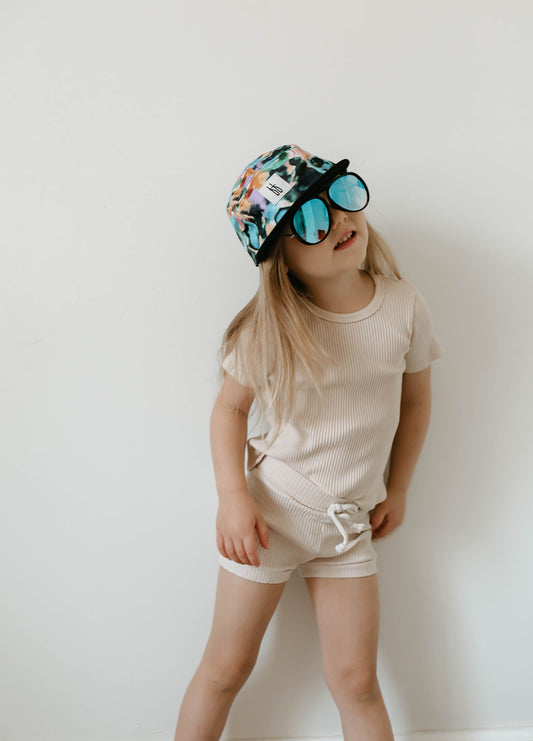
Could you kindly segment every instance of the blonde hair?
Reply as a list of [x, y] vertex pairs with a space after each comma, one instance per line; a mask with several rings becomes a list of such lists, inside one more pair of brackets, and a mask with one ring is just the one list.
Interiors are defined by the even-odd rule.
[[[221, 362], [233, 351], [236, 366], [243, 371], [260, 410], [260, 421], [264, 423], [267, 412], [271, 413], [274, 425], [273, 442], [290, 417], [294, 402], [295, 371], [297, 365], [304, 369], [310, 382], [314, 385], [320, 400], [324, 398], [320, 383], [323, 371], [334, 361], [312, 333], [309, 324], [309, 310], [301, 296], [309, 299], [306, 287], [287, 268], [280, 238], [272, 249], [268, 258], [259, 264], [259, 287], [252, 299], [238, 312], [225, 331], [217, 355], [219, 364], [218, 383], [220, 389], [226, 374]], [[371, 274], [402, 278], [391, 250], [383, 238], [367, 221], [368, 242], [365, 260], [359, 267]]]

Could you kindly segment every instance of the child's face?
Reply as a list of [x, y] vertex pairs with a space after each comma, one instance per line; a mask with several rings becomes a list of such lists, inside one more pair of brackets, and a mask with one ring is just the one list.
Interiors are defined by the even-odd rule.
[[[363, 211], [352, 213], [332, 208], [325, 189], [319, 195], [326, 200], [330, 207], [331, 215], [333, 220], [330, 231], [326, 239], [315, 245], [305, 245], [295, 237], [283, 236], [281, 242], [283, 254], [286, 262], [292, 273], [302, 280], [305, 284], [306, 278], [311, 279], [332, 278], [343, 272], [357, 268], [365, 259], [368, 241], [368, 231], [366, 219]], [[335, 245], [342, 237], [351, 230], [355, 230], [357, 234], [351, 245], [341, 250], [334, 250]], [[287, 235], [292, 231], [290, 226], [285, 231]]]

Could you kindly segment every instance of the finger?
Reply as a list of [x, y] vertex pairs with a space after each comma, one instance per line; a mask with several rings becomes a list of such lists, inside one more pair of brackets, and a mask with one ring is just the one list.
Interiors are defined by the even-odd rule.
[[380, 525], [381, 525], [387, 521], [389, 517], [389, 512], [388, 512], [385, 510], [381, 512], [378, 520], [379, 524]]
[[252, 535], [245, 537], [243, 541], [245, 549], [251, 565], [258, 566], [260, 565], [260, 561], [257, 552], [255, 537]]
[[223, 556], [227, 557], [224, 546], [224, 541], [221, 533], [217, 531], [216, 540], [218, 550]]
[[379, 532], [377, 533], [377, 537], [382, 537], [390, 533], [394, 528], [392, 524], [388, 522], [384, 525], [384, 526], [380, 528]]
[[383, 521], [379, 523], [372, 529], [373, 534], [378, 534], [382, 532], [384, 527], [385, 527], [385, 521]]
[[270, 539], [268, 526], [264, 520], [258, 520], [257, 528], [257, 533], [261, 544], [265, 549], [270, 548]]
[[231, 538], [228, 538], [226, 542], [226, 549], [229, 555], [228, 557], [232, 560], [236, 562], [241, 563], [239, 556], [237, 555], [235, 551], [234, 544]]
[[235, 548], [242, 563], [248, 565], [252, 565], [249, 559], [244, 546], [242, 539], [238, 538], [235, 542]]

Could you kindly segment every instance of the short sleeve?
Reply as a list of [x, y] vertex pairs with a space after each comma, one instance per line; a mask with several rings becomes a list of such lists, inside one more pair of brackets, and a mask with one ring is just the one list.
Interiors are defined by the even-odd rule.
[[235, 347], [226, 357], [223, 361], [222, 365], [226, 371], [236, 379], [241, 385], [249, 386], [250, 384], [246, 375], [242, 368], [242, 364], [235, 361], [236, 356]]
[[445, 353], [433, 330], [431, 315], [427, 305], [424, 299], [419, 292], [415, 289], [415, 297], [412, 322], [411, 344], [409, 349], [405, 356], [406, 366], [404, 372], [408, 373], [417, 372], [425, 369], [435, 360], [441, 357]]

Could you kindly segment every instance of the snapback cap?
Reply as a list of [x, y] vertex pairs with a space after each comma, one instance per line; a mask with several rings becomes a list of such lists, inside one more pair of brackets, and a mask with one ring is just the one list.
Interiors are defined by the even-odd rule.
[[246, 166], [235, 183], [226, 207], [231, 223], [240, 241], [257, 266], [269, 256], [271, 248], [282, 233], [292, 214], [305, 200], [321, 192], [338, 174], [346, 172], [350, 160], [343, 159], [336, 163], [311, 154], [298, 146], [289, 144], [280, 146], [259, 156]]

